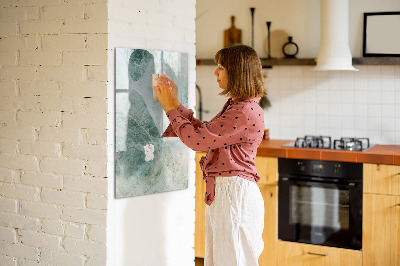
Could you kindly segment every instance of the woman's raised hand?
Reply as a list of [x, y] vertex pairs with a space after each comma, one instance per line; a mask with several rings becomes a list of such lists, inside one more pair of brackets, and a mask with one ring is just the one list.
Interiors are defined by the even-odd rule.
[[168, 78], [166, 74], [162, 74], [161, 73], [160, 78], [163, 83], [168, 82], [169, 86], [170, 84], [171, 92], [171, 97], [174, 107], [177, 108], [179, 107], [180, 103], [178, 99], [178, 88], [174, 81], [169, 78]]
[[173, 102], [173, 98], [171, 92], [170, 86], [168, 82], [162, 78], [160, 76], [157, 86], [153, 86], [153, 91], [155, 91], [156, 92], [159, 103], [166, 113], [170, 110], [172, 109], [176, 109], [174, 106]]

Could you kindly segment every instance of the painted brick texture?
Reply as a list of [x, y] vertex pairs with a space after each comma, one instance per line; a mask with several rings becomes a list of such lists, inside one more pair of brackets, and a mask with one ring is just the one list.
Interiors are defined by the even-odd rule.
[[108, 36], [107, 21], [108, 13], [106, 0], [81, 0], [77, 1], [55, 0], [1, 0], [0, 5], [0, 196], [0, 265], [106, 265], [107, 169], [106, 125], [107, 113], [107, 50]]

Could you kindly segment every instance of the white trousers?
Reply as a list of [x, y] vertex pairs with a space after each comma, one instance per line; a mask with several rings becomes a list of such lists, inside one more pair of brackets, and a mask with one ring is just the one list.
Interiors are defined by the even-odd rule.
[[205, 256], [205, 266], [258, 266], [258, 259], [264, 247], [262, 236], [264, 225], [264, 201], [258, 186], [256, 183], [237, 176], [231, 177], [215, 177], [215, 196], [214, 200], [210, 206], [206, 205], [205, 217], [206, 233]]

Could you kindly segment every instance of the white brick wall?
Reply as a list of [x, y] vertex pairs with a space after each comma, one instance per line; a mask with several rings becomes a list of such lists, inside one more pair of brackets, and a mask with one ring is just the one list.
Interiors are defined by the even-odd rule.
[[0, 197], [0, 265], [106, 265], [106, 239], [107, 187], [106, 171], [107, 153], [106, 147], [107, 89], [107, 0], [83, 0], [79, 1], [45, 0], [1, 0], [0, 5]]
[[[117, 248], [125, 245], [106, 239], [108, 206], [116, 207], [108, 217], [121, 210], [121, 204], [109, 204], [113, 197], [113, 187], [107, 188], [107, 177], [113, 174], [113, 169], [107, 169], [107, 163], [112, 166], [112, 136], [113, 114], [107, 106], [113, 103], [112, 90], [114, 67], [113, 53], [115, 45], [127, 47], [189, 52], [189, 108], [194, 106], [195, 60], [194, 32], [195, 0], [155, 1], [135, 1], [127, 3], [127, 9], [121, 1], [95, 0], [68, 1], [62, 0], [19, 0], [17, 4], [12, 0], [1, 0], [0, 6], [0, 150], [0, 265], [106, 265], [106, 255], [115, 253], [106, 251], [106, 244]], [[180, 235], [181, 243], [193, 243], [194, 224], [194, 161], [189, 172], [189, 189], [145, 198], [164, 208], [174, 208], [174, 201], [187, 203], [174, 213], [163, 216], [164, 221], [173, 224], [172, 219], [185, 220], [185, 231], [180, 227], [168, 226], [167, 232], [173, 237]], [[173, 265], [190, 265], [193, 261], [194, 252], [191, 246], [171, 246], [159, 241], [162, 246], [156, 248], [161, 250], [165, 259], [150, 254], [136, 261], [155, 259], [154, 265], [159, 265], [160, 261]], [[123, 248], [130, 248], [132, 243], [139, 247], [139, 241], [133, 237]], [[109, 10], [118, 11], [111, 24], [108, 20]], [[131, 250], [123, 260], [130, 266]], [[123, 234], [132, 226], [128, 224], [120, 228]], [[140, 206], [148, 202], [142, 198], [136, 199]], [[172, 206], [163, 206], [164, 196]], [[178, 251], [180, 256], [170, 256]], [[108, 260], [112, 266], [116, 260]], [[110, 120], [107, 128], [107, 113]], [[123, 212], [120, 221], [125, 221]], [[140, 213], [140, 209], [130, 209]]]

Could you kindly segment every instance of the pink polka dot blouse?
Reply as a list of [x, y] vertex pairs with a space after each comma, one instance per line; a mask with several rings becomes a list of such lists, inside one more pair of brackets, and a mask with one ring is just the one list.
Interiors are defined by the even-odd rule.
[[177, 109], [173, 109], [167, 112], [167, 116], [171, 123], [161, 137], [179, 137], [185, 145], [195, 151], [207, 151], [207, 155], [202, 157], [200, 161], [200, 166], [203, 172], [203, 178], [206, 183], [205, 203], [209, 205], [213, 202], [215, 194], [214, 187], [215, 176], [239, 176], [251, 181], [256, 182], [260, 179], [254, 160], [256, 156], [257, 150], [263, 138], [265, 128], [263, 110], [258, 104], [260, 97], [256, 97], [245, 99], [235, 99], [229, 98], [221, 111], [210, 121], [203, 122], [193, 117], [193, 111], [181, 105]]

